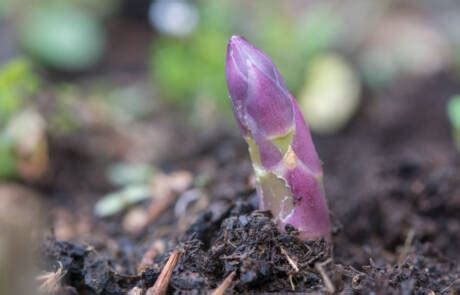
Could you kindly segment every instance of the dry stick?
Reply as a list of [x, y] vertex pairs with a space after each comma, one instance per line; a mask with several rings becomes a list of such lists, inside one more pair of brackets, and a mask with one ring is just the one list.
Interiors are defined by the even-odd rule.
[[163, 252], [163, 248], [159, 241], [154, 241], [148, 249], [144, 254], [137, 268], [138, 272], [142, 272], [143, 271], [149, 266], [153, 264], [153, 261], [156, 256], [162, 252]]
[[162, 198], [158, 200], [151, 203], [148, 209], [149, 219], [148, 218], [149, 223], [150, 223], [156, 220], [170, 205], [170, 204], [174, 203], [176, 199], [176, 195], [173, 193], [169, 193]]
[[148, 216], [141, 226], [138, 228], [137, 232], [142, 232], [147, 226], [155, 221], [171, 204], [175, 202], [176, 198], [176, 194], [172, 193], [169, 193], [160, 199], [156, 200], [152, 200], [148, 208], [147, 213]]
[[165, 175], [158, 175], [155, 179], [158, 183], [155, 187], [153, 194], [161, 198], [152, 201], [149, 206], [147, 214], [148, 214], [147, 218], [141, 230], [142, 230], [151, 223], [155, 221], [168, 207], [176, 201], [178, 195], [186, 189], [192, 182], [193, 178], [191, 174], [187, 172], [183, 171], [173, 173], [167, 176]]
[[415, 230], [412, 228], [408, 231], [407, 235], [403, 248], [398, 258], [398, 262], [399, 266], [401, 264], [408, 254], [414, 238], [415, 234]]
[[137, 286], [133, 288], [129, 291], [128, 291], [127, 295], [141, 295], [143, 294], [143, 290], [139, 287], [138, 288]]
[[[299, 273], [299, 269], [297, 265], [296, 261], [289, 256], [287, 251], [282, 247], [280, 247], [281, 252], [286, 258], [288, 262], [297, 274], [298, 271]], [[294, 285], [292, 274], [288, 274], [290, 275], [288, 276], [292, 291], [295, 291], [295, 283]]]
[[294, 270], [295, 272], [299, 272], [299, 269], [296, 262], [289, 256], [286, 250], [282, 247], [280, 247], [282, 254], [285, 255], [286, 258], [288, 262]]
[[234, 270], [233, 272], [229, 274], [219, 286], [219, 287], [214, 290], [212, 294], [213, 295], [224, 295], [226, 290], [228, 289], [233, 281], [234, 277], [235, 277], [236, 273]]
[[[459, 283], [460, 283], [460, 278], [458, 279], [457, 279], [450, 283], [448, 286], [441, 290], [439, 294], [442, 294], [446, 292], [450, 289], [455, 285]], [[454, 290], [453, 291], [452, 289], [450, 294], [456, 294]]]
[[42, 283], [39, 287], [40, 290], [46, 293], [56, 293], [59, 289], [61, 285], [61, 281], [64, 276], [66, 275], [67, 271], [63, 269], [63, 265], [59, 260], [58, 262], [59, 266], [56, 272], [49, 272], [42, 275], [36, 276], [36, 280]]
[[315, 267], [322, 277], [323, 280], [328, 293], [333, 293], [335, 292], [335, 288], [331, 281], [329, 277], [326, 273], [323, 267], [325, 265], [331, 262], [332, 260], [330, 257], [329, 259], [321, 263], [315, 263]]
[[175, 267], [181, 255], [180, 251], [176, 249], [176, 250], [173, 251], [160, 274], [155, 283], [152, 287], [147, 290], [146, 295], [161, 295], [166, 294], [174, 267]]
[[295, 291], [295, 285], [293, 281], [293, 277], [292, 274], [288, 274], [290, 275], [288, 276], [292, 291]]

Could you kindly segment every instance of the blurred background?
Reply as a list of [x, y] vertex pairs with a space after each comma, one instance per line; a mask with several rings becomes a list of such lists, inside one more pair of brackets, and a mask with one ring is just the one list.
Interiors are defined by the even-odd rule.
[[[315, 134], [334, 134], [345, 128], [366, 101], [376, 98], [387, 90], [415, 79], [426, 80], [441, 73], [448, 73], [449, 78], [457, 80], [460, 75], [460, 27], [459, 8], [455, 1], [440, 1], [435, 4], [431, 1], [290, 1], [284, 4], [277, 1], [213, 1], [137, 0], [133, 1], [111, 0], [95, 1], [81, 0], [60, 0], [26, 1], [0, 0], [0, 179], [21, 179], [27, 181], [38, 181], [47, 171], [55, 140], [78, 138], [92, 138], [85, 149], [101, 149], [100, 158], [118, 157], [129, 161], [152, 162], [168, 154], [185, 153], [197, 142], [196, 138], [220, 132], [221, 128], [233, 128], [224, 78], [224, 59], [227, 39], [233, 34], [241, 34], [269, 54], [280, 69], [290, 89], [298, 100]], [[189, 137], [192, 128], [195, 138]]]
[[[227, 41], [232, 34], [242, 35], [269, 55], [279, 68], [291, 92], [296, 96], [315, 137], [322, 141], [347, 132], [357, 116], [380, 116], [381, 112], [400, 115], [402, 105], [406, 108], [418, 108], [417, 98], [404, 103], [406, 92], [414, 85], [422, 85], [430, 81], [430, 89], [439, 99], [437, 108], [443, 110], [434, 117], [445, 119], [444, 130], [430, 130], [449, 134], [450, 144], [460, 146], [460, 95], [460, 52], [460, 4], [454, 0], [432, 1], [428, 0], [396, 1], [387, 0], [291, 1], [251, 0], [194, 1], [190, 0], [0, 0], [0, 208], [12, 206], [10, 196], [19, 191], [43, 201], [39, 194], [54, 197], [52, 202], [65, 206], [72, 196], [91, 195], [91, 207], [101, 196], [107, 201], [95, 204], [94, 216], [114, 215], [124, 206], [145, 199], [145, 185], [156, 172], [168, 170], [170, 161], [187, 158], [195, 151], [207, 152], [205, 146], [223, 141], [238, 134], [234, 124], [227, 95], [224, 73], [224, 61]], [[420, 125], [430, 121], [429, 112], [426, 117], [413, 117], [411, 124]], [[69, 236], [55, 224], [56, 233], [65, 239]], [[8, 244], [8, 238], [1, 236], [0, 245]], [[450, 91], [446, 91], [443, 81], [448, 81]], [[68, 212], [58, 211], [57, 215], [68, 216]]]

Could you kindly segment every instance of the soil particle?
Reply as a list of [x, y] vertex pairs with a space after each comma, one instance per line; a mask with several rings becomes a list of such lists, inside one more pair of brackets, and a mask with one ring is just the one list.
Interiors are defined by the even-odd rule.
[[44, 242], [44, 256], [50, 261], [60, 262], [66, 274], [63, 278], [63, 283], [72, 287], [80, 293], [87, 294], [125, 294], [125, 290], [134, 286], [141, 278], [137, 276], [124, 276], [115, 272], [110, 265], [110, 261], [97, 254], [91, 247], [87, 247], [63, 241], [59, 241], [49, 238]]
[[[238, 274], [235, 279], [235, 291], [240, 292], [251, 290], [262, 290], [267, 291], [282, 290], [286, 288], [292, 289], [286, 277], [291, 276], [296, 285], [296, 290], [312, 290], [319, 289], [321, 280], [318, 274], [312, 269], [315, 262], [322, 261], [330, 257], [330, 247], [325, 241], [313, 242], [303, 242], [296, 238], [294, 230], [289, 234], [280, 234], [270, 216], [267, 212], [254, 211], [250, 213], [246, 213], [251, 206], [247, 203], [234, 208], [228, 218], [224, 219], [219, 229], [211, 239], [211, 248], [206, 250], [201, 241], [191, 240], [193, 245], [180, 262], [180, 270], [193, 273], [188, 280], [187, 286], [174, 279], [177, 288], [191, 290], [190, 282], [197, 280], [192, 286], [204, 285], [204, 280], [200, 274], [206, 274], [209, 280], [207, 288], [216, 288], [220, 281], [234, 271]], [[286, 257], [287, 253], [298, 266], [297, 272], [292, 266]], [[284, 255], [282, 249], [286, 249]]]
[[353, 290], [378, 290], [390, 294], [432, 294], [436, 291], [440, 293], [447, 292], [458, 280], [459, 267], [449, 262], [440, 263], [436, 256], [432, 256], [430, 246], [417, 243], [411, 252], [402, 263], [393, 265], [376, 265], [372, 260], [370, 265], [363, 267], [364, 271], [360, 272], [352, 268], [348, 268], [346, 275], [352, 278], [351, 286]]

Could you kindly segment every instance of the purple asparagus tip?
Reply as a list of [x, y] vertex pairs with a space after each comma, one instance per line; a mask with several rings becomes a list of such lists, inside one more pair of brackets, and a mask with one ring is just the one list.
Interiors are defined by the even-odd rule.
[[278, 70], [269, 58], [261, 51], [239, 36], [232, 36], [228, 44], [226, 62], [226, 79], [235, 117], [243, 135], [248, 144], [251, 157], [257, 181], [257, 189], [262, 210], [271, 210], [280, 229], [283, 230], [287, 224], [293, 225], [300, 233], [302, 239], [329, 238], [330, 232], [330, 225], [329, 214], [322, 183], [322, 170], [320, 161], [313, 144], [309, 129], [301, 114], [294, 98], [289, 92]]

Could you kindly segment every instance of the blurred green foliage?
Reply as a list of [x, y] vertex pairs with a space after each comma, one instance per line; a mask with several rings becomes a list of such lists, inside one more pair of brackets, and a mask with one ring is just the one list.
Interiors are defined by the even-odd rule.
[[181, 39], [164, 36], [158, 37], [153, 45], [151, 60], [151, 70], [154, 82], [161, 91], [162, 97], [180, 105], [192, 105], [204, 101], [199, 97], [205, 97], [220, 110], [229, 110], [229, 105], [224, 74], [226, 45], [230, 35], [237, 34], [245, 36], [248, 40], [264, 50], [274, 61], [279, 68], [289, 88], [296, 94], [301, 88], [308, 64], [315, 55], [334, 46], [340, 26], [340, 18], [332, 13], [326, 6], [319, 6], [309, 11], [304, 18], [292, 18], [287, 14], [281, 13], [280, 3], [276, 1], [256, 1], [242, 4], [238, 2], [225, 0], [216, 2], [201, 1], [197, 3], [200, 13], [200, 21], [197, 28], [193, 34]]
[[121, 0], [42, 0], [38, 1], [22, 0], [0, 0], [0, 19], [4, 18], [11, 22], [16, 28], [18, 35], [18, 44], [39, 62], [44, 65], [55, 69], [67, 71], [78, 71], [85, 70], [94, 65], [100, 60], [104, 48], [105, 38], [104, 26], [102, 22], [115, 13], [120, 8]]
[[18, 111], [22, 108], [27, 98], [37, 93], [40, 84], [38, 76], [33, 71], [31, 63], [27, 60], [23, 58], [16, 58], [0, 68], [0, 127], [4, 126], [9, 119]]
[[0, 20], [2, 20], [2, 18], [6, 17], [11, 14], [15, 7], [15, 6], [23, 4], [25, 0], [0, 0]]
[[20, 29], [19, 41], [24, 49], [35, 58], [46, 65], [62, 70], [73, 71], [83, 70], [95, 64], [99, 59], [102, 53], [104, 40], [104, 35], [102, 27], [97, 18], [81, 9], [68, 5], [50, 5], [43, 5], [31, 10], [27, 17], [21, 24]]
[[54, 134], [68, 134], [76, 130], [80, 127], [80, 124], [77, 112], [75, 110], [78, 105], [80, 97], [77, 86], [72, 84], [64, 83], [55, 85], [53, 89], [56, 97], [56, 101], [53, 105], [53, 112], [49, 113], [47, 119], [48, 123], [50, 132]]
[[2, 133], [0, 136], [0, 179], [8, 179], [16, 177], [18, 174], [16, 163], [16, 159], [14, 149], [14, 144], [9, 137]]
[[154, 173], [154, 169], [151, 165], [147, 164], [136, 164], [123, 162], [119, 162], [109, 167], [107, 171], [107, 177], [110, 182], [115, 185], [121, 187], [130, 185], [135, 184], [147, 184], [151, 180]]
[[155, 111], [157, 103], [152, 97], [150, 85], [146, 82], [122, 84], [104, 78], [92, 79], [86, 80], [80, 84], [70, 83], [56, 83], [52, 85], [52, 92], [55, 98], [47, 113], [48, 130], [53, 134], [57, 134], [62, 135], [72, 133], [88, 126], [111, 126], [115, 127], [124, 126], [129, 123], [138, 122], [148, 117]]
[[99, 199], [94, 208], [94, 214], [99, 217], [108, 217], [118, 213], [123, 210], [130, 206], [135, 204], [141, 201], [151, 198], [151, 189], [149, 185], [135, 184], [125, 186], [118, 191], [110, 193], [106, 195]]
[[173, 40], [166, 38], [157, 41], [155, 51], [152, 62], [155, 73], [155, 80], [165, 98], [178, 103], [190, 103], [189, 99], [196, 95], [208, 95], [212, 98], [216, 98], [218, 104], [222, 95], [226, 98], [225, 91], [225, 82], [223, 78], [223, 54], [225, 50], [226, 37], [216, 32], [203, 30], [194, 38], [194, 42], [200, 43], [200, 46], [190, 46], [189, 40]]
[[154, 112], [156, 107], [156, 101], [152, 99], [150, 91], [151, 90], [146, 83], [138, 83], [127, 86], [113, 85], [109, 85], [110, 88], [101, 91], [99, 100], [100, 104], [105, 104], [107, 111], [115, 122], [115, 124], [126, 124], [144, 119]]
[[0, 68], [0, 179], [16, 177], [18, 172], [16, 165], [16, 159], [14, 149], [14, 143], [6, 132], [6, 127], [8, 123], [24, 106], [30, 96], [37, 94], [40, 86], [40, 79], [34, 72], [31, 64], [26, 58], [15, 58]]
[[460, 95], [456, 95], [451, 98], [450, 99], [447, 104], [447, 115], [452, 127], [452, 132], [455, 144], [458, 150], [460, 151]]
[[360, 104], [360, 91], [361, 87], [359, 79], [352, 67], [342, 58], [338, 54], [329, 54], [318, 55], [310, 65], [305, 79], [304, 86], [298, 98], [300, 107], [310, 127], [314, 132], [328, 134], [337, 132], [343, 128], [350, 120], [356, 112]]
[[460, 95], [454, 95], [449, 101], [447, 105], [447, 109], [448, 117], [453, 127], [454, 128], [460, 130]]
[[8, 12], [8, 7], [9, 1], [7, 0], [0, 0], [0, 21]]
[[90, 12], [94, 17], [99, 18], [104, 18], [116, 12], [120, 5], [121, 1], [119, 0], [96, 0], [98, 1], [90, 0], [41, 0], [42, 3], [46, 3], [46, 5], [72, 7], [76, 9], [83, 10], [86, 12]]
[[120, 5], [121, 1], [119, 0], [96, 0], [98, 1], [90, 0], [42, 0], [33, 2], [29, 0], [0, 0], [0, 17], [5, 16], [12, 15], [16, 11], [22, 10], [22, 11], [30, 9], [31, 10], [42, 7], [43, 5], [50, 6], [68, 6], [87, 11], [98, 17], [106, 17], [116, 12]]
[[327, 6], [320, 5], [312, 7], [304, 16], [294, 20], [289, 19], [281, 14], [271, 11], [267, 18], [261, 18], [260, 23], [261, 31], [259, 43], [263, 46], [263, 50], [271, 57], [280, 70], [284, 78], [289, 89], [297, 95], [302, 87], [305, 79], [305, 75], [309, 66], [315, 58], [317, 56], [333, 48], [336, 44], [339, 34], [340, 25], [341, 21], [339, 16], [334, 14]]

